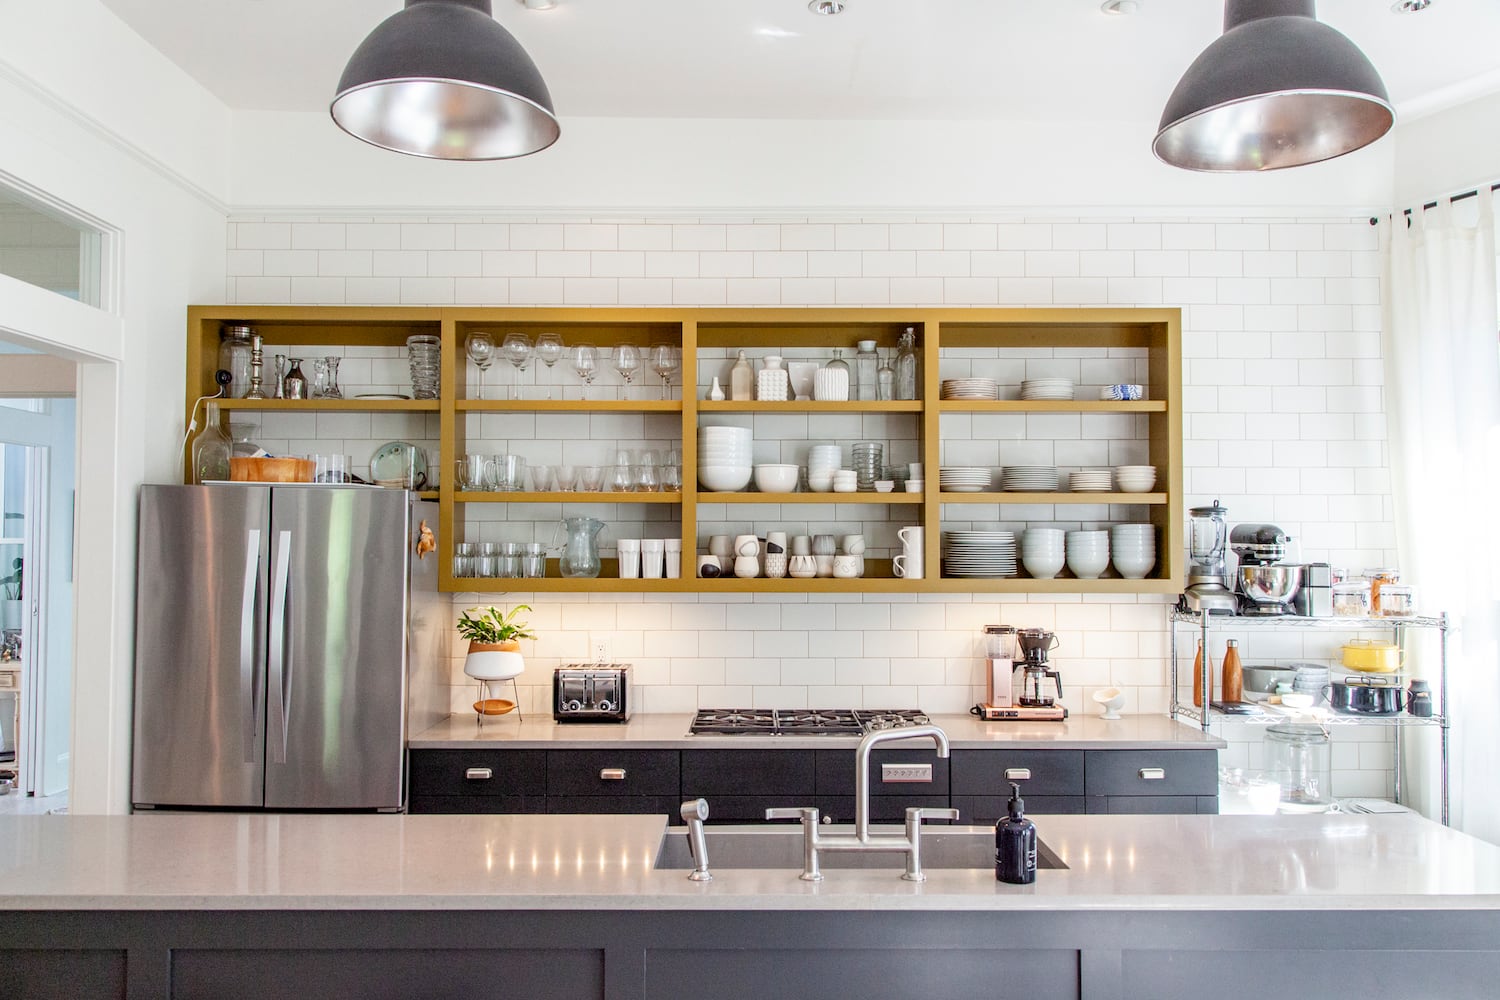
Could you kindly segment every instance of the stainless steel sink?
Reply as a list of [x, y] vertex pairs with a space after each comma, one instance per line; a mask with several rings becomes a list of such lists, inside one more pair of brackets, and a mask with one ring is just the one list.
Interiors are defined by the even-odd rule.
[[[800, 872], [803, 865], [803, 834], [800, 827], [770, 825], [707, 827], [705, 832], [710, 870], [759, 869], [787, 869]], [[922, 866], [930, 870], [993, 869], [995, 860], [993, 827], [928, 828], [922, 834]], [[899, 874], [901, 859], [888, 853], [826, 852], [820, 859], [823, 870], [856, 869], [889, 869]], [[654, 867], [660, 870], [689, 870], [694, 867], [685, 828], [672, 828], [664, 835]], [[1049, 847], [1038, 841], [1038, 868], [1065, 869], [1066, 865]], [[871, 833], [900, 834], [901, 827], [871, 827]], [[851, 833], [853, 828], [833, 826], [822, 828], [829, 833]]]

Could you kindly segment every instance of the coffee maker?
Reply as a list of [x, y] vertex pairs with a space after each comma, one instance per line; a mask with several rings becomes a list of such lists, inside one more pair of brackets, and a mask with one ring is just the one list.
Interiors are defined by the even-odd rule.
[[[1049, 665], [1048, 654], [1059, 645], [1054, 633], [1041, 629], [1014, 629], [1002, 626], [991, 626], [984, 629], [990, 642], [990, 671], [1009, 666], [1022, 675], [1019, 685], [1010, 677], [1002, 681], [992, 680], [989, 685], [989, 701], [976, 706], [972, 711], [986, 721], [1061, 721], [1068, 717], [1067, 709], [1060, 704], [1061, 694], [1060, 672]], [[995, 656], [997, 649], [1012, 648], [1021, 655], [1018, 661]]]

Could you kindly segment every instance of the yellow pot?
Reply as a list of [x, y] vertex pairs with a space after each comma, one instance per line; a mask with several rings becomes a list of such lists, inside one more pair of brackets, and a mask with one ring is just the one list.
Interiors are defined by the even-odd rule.
[[1376, 673], [1392, 673], [1400, 670], [1403, 659], [1403, 651], [1396, 644], [1374, 640], [1356, 639], [1345, 643], [1342, 648], [1342, 662], [1345, 667], [1356, 671]]

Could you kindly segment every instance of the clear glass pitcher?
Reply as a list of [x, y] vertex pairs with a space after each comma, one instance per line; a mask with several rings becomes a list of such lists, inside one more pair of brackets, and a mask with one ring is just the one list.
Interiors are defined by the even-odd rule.
[[[558, 527], [567, 531], [559, 561], [559, 574], [565, 578], [594, 578], [599, 576], [601, 565], [597, 541], [599, 533], [605, 527], [604, 522], [590, 517], [562, 518]], [[553, 541], [553, 548], [557, 543], [557, 536], [555, 531]]]

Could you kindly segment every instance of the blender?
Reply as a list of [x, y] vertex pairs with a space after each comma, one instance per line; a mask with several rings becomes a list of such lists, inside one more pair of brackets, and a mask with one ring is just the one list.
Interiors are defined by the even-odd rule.
[[1228, 586], [1225, 558], [1226, 552], [1226, 510], [1216, 499], [1212, 505], [1190, 508], [1189, 513], [1189, 548], [1191, 560], [1188, 570], [1188, 582], [1181, 603], [1186, 610], [1206, 614], [1237, 614], [1238, 606], [1235, 594]]

